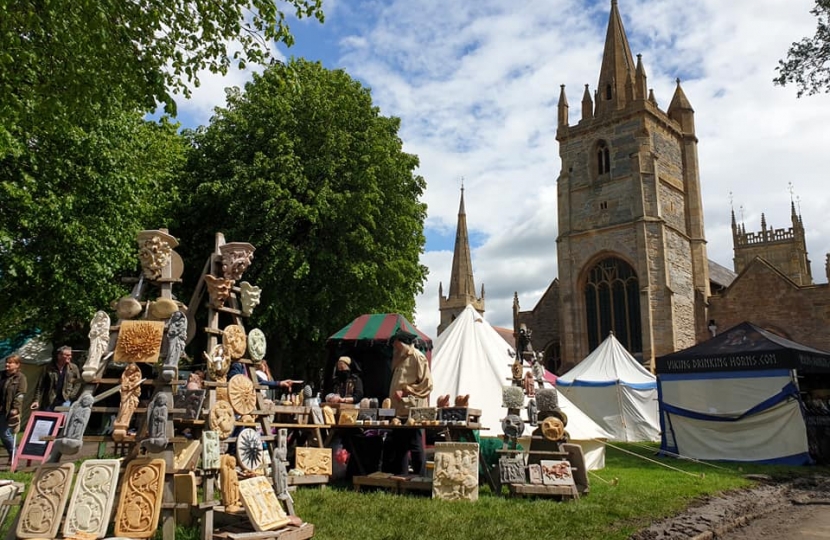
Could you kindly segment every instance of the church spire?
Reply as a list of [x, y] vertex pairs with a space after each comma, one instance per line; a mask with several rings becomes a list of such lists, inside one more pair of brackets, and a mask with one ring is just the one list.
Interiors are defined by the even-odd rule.
[[597, 91], [597, 115], [623, 108], [629, 103], [627, 93], [633, 89], [635, 64], [617, 5], [617, 0], [612, 0], [610, 13]]
[[472, 269], [464, 199], [464, 188], [462, 184], [453, 258], [452, 262], [449, 292], [449, 298], [465, 297], [474, 300], [476, 295], [473, 273]]

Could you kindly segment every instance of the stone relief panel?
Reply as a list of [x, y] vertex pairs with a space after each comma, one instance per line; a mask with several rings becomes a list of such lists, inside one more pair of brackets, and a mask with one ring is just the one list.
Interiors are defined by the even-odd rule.
[[111, 323], [110, 318], [106, 312], [99, 311], [95, 313], [90, 324], [90, 331], [88, 335], [90, 343], [87, 359], [83, 367], [82, 374], [84, 381], [88, 382], [93, 379], [99, 368], [101, 359], [108, 349], [110, 341], [110, 329]]
[[295, 449], [296, 464], [296, 468], [308, 475], [332, 475], [332, 453], [330, 448], [301, 448]]
[[521, 484], [525, 483], [525, 471], [524, 462], [522, 457], [518, 457], [502, 456], [499, 460], [499, 467], [500, 479], [502, 484], [511, 484], [516, 483]]
[[230, 435], [234, 428], [235, 418], [232, 406], [227, 401], [217, 401], [210, 413], [209, 421], [210, 429], [218, 433], [220, 438], [225, 439]]
[[48, 464], [40, 466], [37, 470], [33, 479], [24, 504], [20, 512], [20, 517], [16, 531], [18, 538], [55, 538], [58, 533], [61, 519], [69, 496], [70, 488], [75, 469], [74, 463]]
[[246, 351], [247, 345], [247, 336], [243, 326], [232, 324], [226, 326], [223, 330], [222, 342], [225, 351], [232, 361], [243, 357]]
[[246, 281], [240, 282], [240, 299], [243, 315], [250, 316], [253, 310], [260, 303], [262, 288], [253, 285]]
[[128, 437], [128, 431], [132, 417], [139, 403], [142, 377], [140, 368], [135, 363], [130, 363], [126, 367], [121, 377], [120, 394], [121, 398], [119, 412], [114, 422], [114, 427], [112, 436], [115, 441], [122, 441]]
[[78, 472], [72, 497], [70, 501], [63, 528], [63, 535], [67, 537], [75, 536], [80, 533], [91, 535], [95, 538], [104, 538], [109, 524], [117, 488], [120, 469], [120, 459], [92, 459], [82, 463]]
[[446, 443], [436, 442], [435, 447], [432, 497], [445, 500], [463, 500], [476, 501], [478, 497], [479, 445], [475, 443]]
[[115, 522], [115, 535], [132, 538], [150, 538], [156, 533], [161, 507], [165, 469], [165, 461], [161, 459], [136, 459], [128, 463], [122, 482], [121, 491]]
[[264, 332], [258, 328], [254, 328], [248, 333], [247, 342], [248, 353], [252, 361], [258, 362], [263, 360], [265, 356], [267, 347], [267, 341]]
[[233, 281], [219, 277], [216, 277], [208, 274], [204, 276], [205, 281], [207, 288], [211, 306], [217, 309], [223, 308], [226, 301], [229, 297], [232, 289]]
[[164, 334], [164, 321], [131, 320], [121, 322], [114, 358], [114, 362], [131, 362], [154, 363], [158, 361], [161, 346]]
[[431, 422], [437, 420], [437, 408], [433, 407], [414, 407], [409, 410], [409, 416], [415, 423], [426, 422]]
[[217, 470], [220, 466], [220, 447], [219, 436], [216, 431], [206, 431], [208, 430], [202, 432], [202, 469]]
[[545, 485], [575, 486], [570, 464], [568, 461], [560, 460], [542, 460], [541, 464], [543, 483]]
[[267, 478], [262, 476], [257, 476], [239, 482], [239, 491], [247, 514], [256, 531], [265, 531], [274, 530], [287, 525], [290, 521], [281, 505], [271, 484]]

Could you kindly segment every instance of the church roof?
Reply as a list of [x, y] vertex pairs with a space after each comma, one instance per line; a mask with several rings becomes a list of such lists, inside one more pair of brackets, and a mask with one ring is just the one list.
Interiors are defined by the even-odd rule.
[[719, 286], [724, 287], [728, 287], [736, 279], [737, 275], [736, 273], [721, 265], [711, 260], [708, 260], [709, 276], [709, 280]]

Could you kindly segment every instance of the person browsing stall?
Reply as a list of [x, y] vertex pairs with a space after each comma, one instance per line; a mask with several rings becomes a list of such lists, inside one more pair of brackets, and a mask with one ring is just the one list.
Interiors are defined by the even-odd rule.
[[362, 379], [352, 369], [353, 362], [349, 356], [341, 356], [336, 363], [334, 374], [333, 391], [326, 396], [325, 401], [328, 403], [359, 403], [364, 394]]
[[42, 409], [46, 411], [52, 411], [59, 406], [68, 406], [76, 399], [82, 388], [82, 381], [79, 368], [72, 361], [72, 349], [68, 345], [58, 348], [56, 359], [48, 365], [39, 378], [34, 395], [34, 400], [31, 406], [32, 410]]
[[7, 451], [11, 462], [14, 450], [14, 435], [19, 432], [20, 422], [20, 414], [24, 398], [27, 391], [27, 381], [25, 377], [20, 371], [21, 359], [20, 355], [10, 355], [5, 360], [5, 372], [0, 381], [0, 440]]

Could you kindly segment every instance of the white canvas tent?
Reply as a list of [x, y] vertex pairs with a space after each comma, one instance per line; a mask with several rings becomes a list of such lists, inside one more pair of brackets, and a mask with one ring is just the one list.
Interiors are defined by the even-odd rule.
[[637, 362], [611, 333], [595, 350], [576, 366], [557, 380], [557, 387], [561, 396], [566, 396], [612, 436], [612, 440], [628, 442], [639, 441], [660, 441], [657, 383], [656, 378]]
[[[430, 400], [434, 406], [439, 396], [449, 394], [453, 400], [456, 395], [470, 394], [469, 407], [482, 410], [481, 422], [486, 431], [482, 431], [482, 435], [496, 437], [502, 434], [501, 420], [507, 412], [502, 406], [502, 389], [511, 379], [511, 366], [515, 358], [515, 351], [472, 306], [468, 305], [435, 341], [432, 360], [432, 373], [434, 384]], [[573, 442], [582, 445], [588, 469], [604, 468], [604, 445], [600, 440], [610, 436], [574, 405], [562, 397], [560, 392], [560, 407], [568, 416], [567, 430]], [[531, 426], [526, 425], [525, 434], [529, 435], [532, 430]]]

